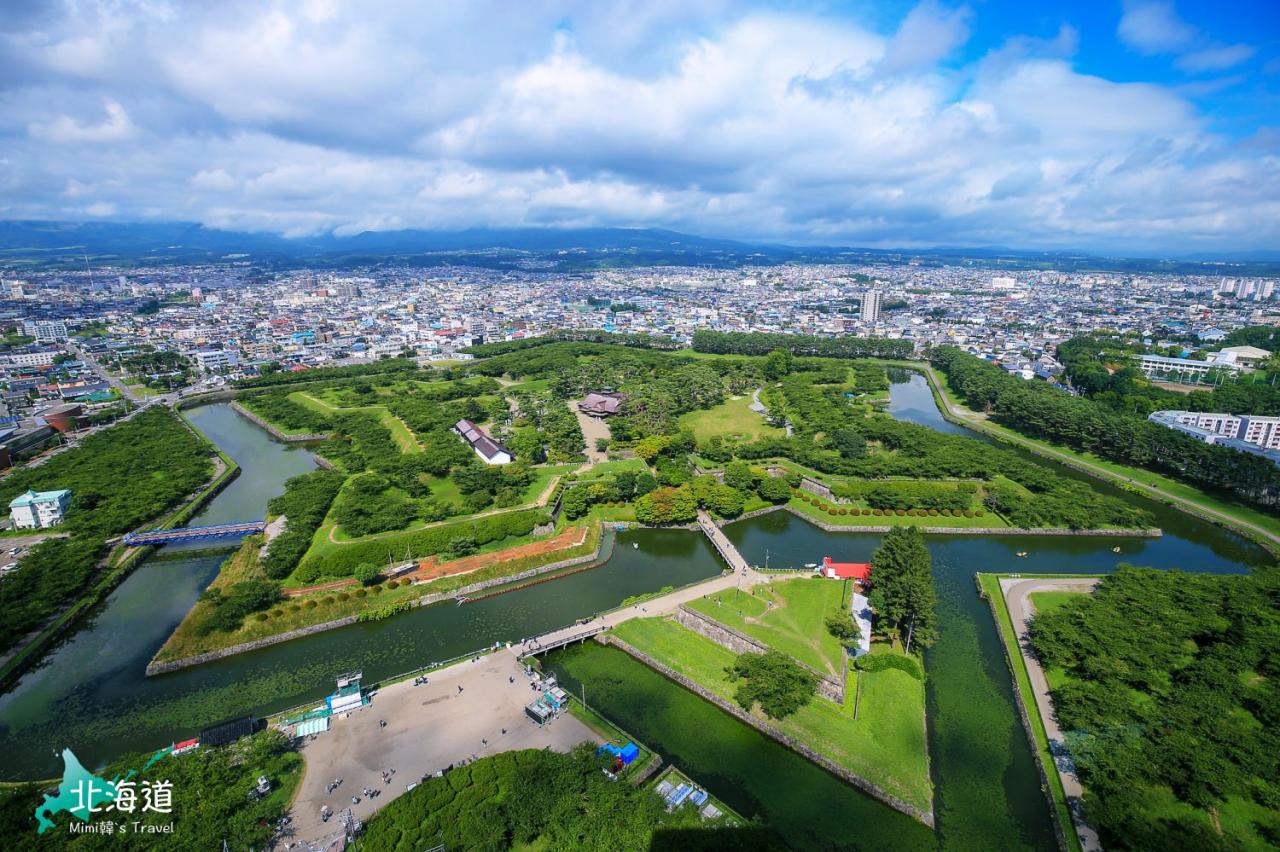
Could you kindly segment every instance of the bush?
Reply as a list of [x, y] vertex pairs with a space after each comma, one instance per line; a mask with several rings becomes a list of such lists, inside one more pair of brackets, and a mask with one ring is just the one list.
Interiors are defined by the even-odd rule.
[[985, 510], [981, 509], [977, 509], [975, 512], [975, 516], [980, 518], [985, 516]]
[[966, 518], [974, 518], [974, 510], [964, 510], [963, 515]]
[[924, 680], [924, 674], [918, 662], [915, 658], [895, 653], [876, 653], [860, 656], [855, 661], [855, 668], [867, 672], [875, 672], [890, 669], [896, 669], [904, 672], [917, 680]]
[[931, 516], [939, 516], [940, 513], [938, 509], [929, 509], [927, 513]]
[[371, 563], [362, 563], [356, 566], [353, 577], [361, 584], [367, 586], [377, 583], [380, 577], [379, 567]]
[[744, 653], [727, 670], [730, 680], [741, 681], [735, 692], [735, 700], [748, 712], [758, 702], [767, 717], [775, 719], [784, 718], [812, 701], [817, 681], [817, 675], [802, 667], [790, 657], [777, 651], [771, 650], [764, 654]]
[[362, 598], [366, 597], [368, 593], [366, 589], [360, 588], [353, 593], [356, 598]]
[[261, 622], [265, 622], [270, 617], [268, 613], [264, 612], [258, 612], [255, 616], [255, 620]]
[[304, 604], [305, 609], [313, 609], [317, 608], [318, 604], [314, 599], [309, 599]]
[[287, 608], [290, 613], [295, 613], [300, 611], [301, 608], [298, 604], [294, 603], [288, 606]]
[[898, 509], [893, 511], [899, 516], [905, 516], [906, 512], [906, 510], [902, 509]]
[[368, 590], [375, 594], [379, 594], [383, 592], [384, 587], [381, 585], [374, 585]]
[[272, 618], [279, 618], [283, 616], [283, 609], [277, 608], [270, 611]]
[[335, 598], [332, 596], [327, 596], [320, 602], [326, 606], [329, 606], [335, 603]]
[[345, 592], [340, 592], [337, 597], [338, 601], [345, 602], [349, 600], [351, 596], [350, 594]]

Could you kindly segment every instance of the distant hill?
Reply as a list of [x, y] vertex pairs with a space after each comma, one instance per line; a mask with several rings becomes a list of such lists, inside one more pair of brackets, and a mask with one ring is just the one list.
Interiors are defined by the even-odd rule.
[[271, 233], [224, 231], [192, 223], [59, 222], [0, 220], [0, 271], [83, 266], [86, 254], [92, 264], [124, 266], [243, 261], [265, 269], [296, 267], [341, 268], [389, 261], [423, 266], [466, 265], [494, 268], [532, 268], [566, 272], [615, 267], [682, 265], [728, 268], [789, 262], [917, 264], [922, 266], [969, 265], [1012, 272], [1042, 270], [1182, 273], [1280, 276], [1280, 251], [1253, 252], [1234, 259], [1216, 255], [1180, 259], [1102, 258], [1079, 252], [1023, 251], [999, 247], [912, 249], [873, 249], [833, 246], [793, 246], [712, 238], [653, 228], [538, 228], [376, 231], [347, 236], [323, 235], [288, 239]]

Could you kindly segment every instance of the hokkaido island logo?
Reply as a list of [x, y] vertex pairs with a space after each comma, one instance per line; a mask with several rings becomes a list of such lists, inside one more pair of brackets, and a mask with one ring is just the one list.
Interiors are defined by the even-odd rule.
[[[65, 810], [85, 825], [79, 827], [73, 822], [69, 826], [71, 832], [116, 833], [115, 821], [104, 821], [90, 828], [88, 824], [94, 815], [103, 813], [130, 814], [137, 812], [153, 812], [167, 814], [172, 813], [172, 782], [167, 780], [135, 782], [131, 779], [141, 771], [145, 771], [173, 750], [170, 746], [154, 754], [140, 770], [131, 770], [122, 777], [118, 776], [109, 781], [94, 775], [85, 769], [70, 749], [63, 749], [64, 773], [56, 794], [45, 794], [43, 802], [36, 808], [34, 815], [39, 824], [37, 832], [42, 834], [56, 826], [51, 817]], [[127, 833], [127, 823], [121, 823], [120, 833]]]

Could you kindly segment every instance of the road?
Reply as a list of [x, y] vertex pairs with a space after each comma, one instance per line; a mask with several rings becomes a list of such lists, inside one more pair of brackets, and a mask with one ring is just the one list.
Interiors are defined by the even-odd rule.
[[1246, 529], [1273, 545], [1280, 548], [1280, 535], [1248, 521], [1209, 507], [1198, 502], [1169, 492], [1159, 487], [1134, 480], [1115, 473], [1072, 454], [1037, 444], [1018, 435], [995, 431], [984, 427], [982, 419], [977, 413], [951, 402], [941, 388], [941, 383], [931, 365], [921, 365], [945, 411], [968, 427], [1001, 440], [1013, 442], [1038, 455], [1049, 457], [1086, 472], [1098, 478], [1124, 484], [1191, 513], [1207, 517], [1229, 527]]
[[1035, 611], [1029, 596], [1033, 593], [1046, 591], [1089, 592], [1099, 583], [1098, 579], [1063, 578], [1021, 579], [1001, 578], [1001, 588], [1017, 635], [1017, 639], [1035, 698], [1036, 706], [1045, 728], [1050, 749], [1065, 792], [1075, 829], [1085, 852], [1099, 852], [1102, 848], [1096, 831], [1084, 821], [1082, 810], [1083, 790], [1052, 707], [1049, 686], [1043, 670], [1028, 641], [1028, 625]]

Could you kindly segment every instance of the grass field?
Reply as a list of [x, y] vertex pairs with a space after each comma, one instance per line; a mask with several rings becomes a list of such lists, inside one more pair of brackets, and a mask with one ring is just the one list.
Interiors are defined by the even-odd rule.
[[1050, 612], [1061, 607], [1071, 600], [1086, 593], [1065, 591], [1042, 591], [1030, 593], [1029, 598], [1037, 613], [1045, 613]]
[[1013, 673], [1020, 699], [1027, 711], [1036, 743], [1037, 756], [1048, 777], [1051, 803], [1057, 814], [1059, 823], [1065, 827], [1069, 850], [1073, 852], [1080, 852], [1081, 848], [1078, 837], [1072, 827], [1072, 821], [1061, 780], [1055, 769], [1055, 762], [1048, 745], [1047, 734], [1036, 705], [1034, 694], [1018, 643], [1017, 634], [1008, 611], [1000, 584], [1000, 575], [981, 573], [977, 575], [980, 590], [992, 603], [996, 618], [997, 631], [1005, 648], [1007, 661]]
[[843, 650], [838, 640], [826, 630], [825, 619], [840, 610], [847, 592], [847, 583], [823, 579], [793, 578], [754, 587], [751, 591], [732, 589], [692, 601], [689, 606], [821, 672], [838, 675], [842, 672]]
[[769, 426], [764, 417], [750, 409], [752, 399], [750, 394], [731, 400], [709, 409], [688, 412], [679, 419], [679, 427], [691, 429], [698, 441], [705, 441], [715, 435], [738, 440], [751, 440], [761, 437], [776, 437], [784, 435], [784, 430]]
[[[852, 717], [856, 690], [849, 688], [844, 708], [818, 697], [783, 721], [760, 718], [889, 793], [924, 810], [932, 807], [932, 787], [929, 775], [924, 718], [924, 685], [902, 671], [890, 669], [872, 674], [863, 673], [857, 720]], [[736, 687], [728, 681], [725, 670], [735, 659], [735, 654], [668, 619], [632, 619], [614, 629], [619, 638], [731, 702]]]

